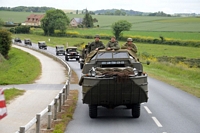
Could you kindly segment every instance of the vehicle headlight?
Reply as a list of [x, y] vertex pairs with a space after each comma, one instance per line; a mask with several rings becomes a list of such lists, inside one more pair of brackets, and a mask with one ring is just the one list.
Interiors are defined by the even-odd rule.
[[138, 75], [138, 70], [135, 68], [133, 68], [134, 74], [137, 75]]
[[96, 76], [96, 72], [93, 66], [92, 68], [89, 72], [91, 77], [92, 76], [95, 77]]

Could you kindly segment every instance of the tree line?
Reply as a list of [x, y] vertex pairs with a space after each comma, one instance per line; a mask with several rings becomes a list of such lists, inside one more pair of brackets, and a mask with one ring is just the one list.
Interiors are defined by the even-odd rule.
[[52, 7], [31, 7], [23, 6], [19, 6], [17, 7], [12, 7], [14, 8], [8, 7], [0, 7], [0, 11], [9, 11], [24, 12], [38, 12], [43, 13], [47, 11], [47, 10], [56, 9]]

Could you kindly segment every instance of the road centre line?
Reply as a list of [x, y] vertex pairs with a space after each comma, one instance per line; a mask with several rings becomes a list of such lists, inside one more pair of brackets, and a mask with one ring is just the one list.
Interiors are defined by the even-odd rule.
[[152, 114], [152, 113], [148, 107], [146, 106], [144, 106], [144, 107], [148, 114]]
[[152, 118], [158, 127], [163, 127], [159, 121], [158, 121], [156, 117], [152, 117]]

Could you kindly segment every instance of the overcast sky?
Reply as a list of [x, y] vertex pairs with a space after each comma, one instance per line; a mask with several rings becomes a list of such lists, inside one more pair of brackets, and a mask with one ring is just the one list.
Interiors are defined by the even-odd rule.
[[89, 10], [109, 9], [113, 9], [113, 8], [117, 9], [136, 10], [134, 11], [150, 12], [165, 11], [163, 12], [171, 14], [176, 13], [196, 13], [200, 14], [200, 0], [0, 0], [0, 6], [6, 7], [27, 6], [43, 6], [52, 7], [60, 9], [68, 9], [81, 10], [86, 8]]

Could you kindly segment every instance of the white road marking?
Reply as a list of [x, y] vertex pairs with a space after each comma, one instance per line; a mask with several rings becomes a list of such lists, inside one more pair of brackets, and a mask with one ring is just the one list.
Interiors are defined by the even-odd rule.
[[156, 117], [152, 117], [152, 118], [157, 125], [159, 127], [163, 127], [159, 121], [158, 121]]
[[146, 106], [144, 106], [144, 107], [147, 112], [147, 113], [152, 114], [152, 113], [148, 107]]

